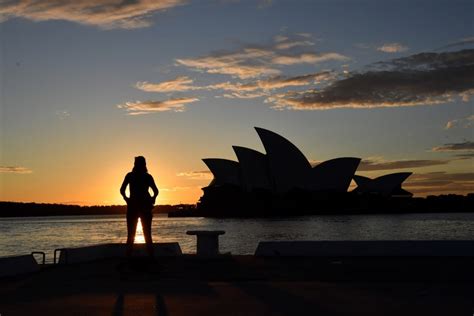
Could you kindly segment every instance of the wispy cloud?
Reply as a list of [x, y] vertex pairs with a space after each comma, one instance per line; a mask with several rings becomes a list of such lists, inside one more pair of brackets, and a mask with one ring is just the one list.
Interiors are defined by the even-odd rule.
[[386, 43], [382, 45], [376, 48], [378, 49], [376, 50], [381, 51], [387, 53], [395, 53], [404, 52], [408, 50], [408, 47], [403, 45], [399, 43]]
[[[321, 52], [307, 51], [314, 44], [310, 33], [296, 33], [298, 34], [276, 35], [270, 43], [257, 45], [245, 45], [238, 49], [229, 51], [217, 51], [204, 56], [193, 58], [177, 58], [174, 65], [187, 67], [192, 70], [213, 74], [228, 75], [234, 79], [206, 85], [198, 85], [188, 76], [179, 76], [173, 79], [157, 83], [145, 81], [140, 81], [135, 84], [135, 88], [148, 92], [167, 93], [171, 92], [208, 91], [223, 91], [222, 95], [215, 95], [216, 98], [248, 99], [262, 97], [271, 97], [273, 90], [284, 89], [292, 87], [315, 86], [322, 83], [326, 84], [337, 79], [338, 75], [335, 71], [327, 70], [314, 73], [292, 76], [281, 75], [283, 68], [291, 65], [308, 63], [313, 64], [328, 61], [345, 61], [349, 58], [334, 52]], [[171, 108], [162, 102], [147, 101], [145, 102], [129, 102], [118, 106], [129, 110], [131, 115], [145, 114], [151, 111], [144, 108], [156, 111], [170, 110], [181, 111], [182, 107], [178, 106]]]
[[450, 160], [404, 160], [386, 161], [382, 159], [367, 159], [361, 161], [358, 167], [357, 171], [364, 171], [387, 170], [401, 169], [414, 168], [418, 168], [434, 166], [440, 165], [444, 165], [450, 162]]
[[233, 91], [235, 92], [225, 93], [221, 96], [216, 96], [216, 98], [220, 98], [220, 97], [232, 99], [250, 99], [268, 96], [268, 92], [263, 91], [251, 92], [245, 92]]
[[[386, 160], [382, 157], [370, 157], [372, 158], [362, 159], [356, 171], [375, 171], [384, 170], [407, 169], [420, 168], [448, 164], [452, 160]], [[315, 166], [321, 163], [323, 161], [314, 160], [310, 160], [311, 165]]]
[[135, 86], [139, 89], [143, 91], [152, 92], [159, 92], [163, 93], [170, 92], [180, 92], [194, 90], [199, 89], [199, 87], [192, 86], [194, 80], [186, 76], [180, 76], [172, 80], [166, 81], [159, 83], [150, 83], [145, 81], [141, 82], [137, 82]]
[[236, 52], [220, 52], [207, 56], [194, 58], [176, 59], [177, 64], [182, 65], [197, 70], [205, 71], [205, 72], [213, 74], [222, 74], [229, 75], [243, 79], [279, 74], [280, 70], [274, 68], [268, 63], [268, 59], [275, 55], [270, 50], [262, 48], [244, 48], [243, 50]]
[[209, 180], [213, 178], [212, 174], [211, 172], [207, 170], [202, 170], [204, 171], [194, 171], [177, 173], [176, 175], [179, 177], [182, 177], [193, 180]]
[[457, 157], [460, 159], [473, 159], [474, 157], [474, 150], [473, 152], [470, 152], [457, 154], [454, 156]]
[[315, 44], [315, 43], [309, 40], [290, 40], [286, 37], [285, 36], [283, 41], [282, 38], [279, 38], [280, 41], [275, 44], [275, 48], [280, 50], [284, 50], [300, 46], [311, 46]]
[[274, 104], [273, 108], [280, 109], [309, 110], [322, 110], [336, 108], [366, 108], [412, 106], [447, 103], [459, 99], [465, 101], [474, 93], [474, 50], [463, 50], [455, 52], [433, 53], [423, 53], [372, 65], [373, 70], [353, 74], [346, 78], [340, 79], [323, 89], [313, 89], [305, 91], [290, 91], [269, 97], [266, 101]]
[[200, 99], [188, 97], [190, 98], [175, 98], [167, 100], [161, 101], [153, 101], [151, 100], [147, 101], [143, 101], [127, 102], [123, 104], [120, 104], [116, 107], [123, 109], [127, 111], [129, 115], [140, 115], [153, 113], [170, 111], [177, 112], [181, 112], [185, 111], [185, 104], [198, 101]]
[[226, 82], [210, 85], [205, 88], [210, 89], [219, 89], [236, 92], [262, 90], [271, 90], [289, 87], [299, 86], [303, 86], [311, 84], [317, 84], [321, 82], [331, 80], [335, 78], [335, 74], [329, 70], [321, 72], [290, 77], [280, 76], [276, 76], [247, 83], [234, 82]]
[[466, 142], [454, 143], [450, 143], [439, 146], [432, 148], [432, 151], [439, 152], [449, 152], [470, 151], [474, 151], [474, 142], [470, 141], [464, 141]]
[[329, 52], [331, 53], [305, 53], [294, 55], [282, 55], [276, 56], [270, 61], [274, 64], [281, 65], [307, 64], [313, 64], [321, 62], [333, 60], [338, 61], [345, 61], [349, 59], [349, 58], [338, 53]]
[[470, 45], [474, 44], [474, 35], [473, 37], [469, 37], [463, 38], [459, 40], [453, 42], [447, 45], [438, 48], [438, 50], [446, 49], [454, 47], [469, 45]]
[[462, 173], [433, 172], [431, 173], [415, 173], [402, 185], [405, 187], [411, 192], [419, 194], [433, 194], [450, 193], [465, 194], [474, 192], [474, 173], [470, 172]]
[[0, 173], [4, 173], [21, 174], [28, 174], [32, 173], [32, 170], [28, 168], [19, 166], [0, 166]]
[[280, 50], [285, 50], [290, 49], [296, 47], [306, 47], [315, 45], [315, 41], [311, 40], [312, 36], [310, 33], [299, 33], [292, 35], [278, 35], [274, 37], [274, 48]]
[[193, 85], [193, 80], [185, 76], [178, 77], [175, 79], [158, 83], [140, 82], [136, 83], [137, 88], [144, 91], [161, 93], [172, 92], [180, 92], [200, 90], [222, 90], [231, 92], [223, 95], [223, 97], [234, 98], [254, 98], [264, 96], [268, 96], [270, 90], [280, 89], [290, 87], [303, 86], [313, 84], [318, 84], [325, 81], [333, 80], [336, 76], [334, 72], [330, 71], [324, 71], [315, 73], [291, 77], [281, 76], [274, 76], [263, 79], [248, 82], [244, 83], [227, 81], [203, 86]]
[[87, 0], [66, 1], [60, 0], [38, 0], [34, 1], [26, 0], [20, 0], [16, 1], [8, 1], [0, 3], [0, 22], [7, 20], [14, 17], [19, 17], [35, 21], [64, 20], [89, 25], [98, 26], [105, 29], [120, 28], [130, 29], [150, 26], [152, 23], [151, 17], [154, 13], [185, 4], [188, 1], [182, 0], [135, 0], [131, 1], [117, 0], [107, 0], [103, 1]]
[[55, 114], [60, 120], [64, 120], [70, 118], [71, 116], [70, 112], [65, 110], [61, 111], [56, 111]]
[[232, 76], [236, 78], [245, 79], [272, 76], [278, 75], [282, 72], [278, 67], [299, 64], [313, 64], [333, 60], [340, 61], [349, 59], [347, 57], [335, 52], [320, 52], [308, 51], [307, 48], [315, 44], [308, 39], [307, 34], [297, 34], [290, 36], [284, 36], [280, 35], [275, 37], [273, 43], [266, 45], [248, 45], [237, 50], [233, 51], [221, 51], [212, 53], [208, 55], [195, 58], [182, 58], [176, 59], [176, 64], [200, 71], [206, 72], [212, 74], [222, 74]]
[[460, 128], [468, 128], [473, 126], [474, 124], [474, 115], [467, 116], [469, 117], [458, 119], [454, 119], [447, 122], [445, 126], [445, 129]]

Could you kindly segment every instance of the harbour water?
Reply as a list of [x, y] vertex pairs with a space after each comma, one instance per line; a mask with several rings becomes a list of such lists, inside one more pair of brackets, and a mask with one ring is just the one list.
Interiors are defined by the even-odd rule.
[[[186, 230], [225, 230], [226, 234], [220, 237], [221, 251], [236, 254], [253, 254], [259, 241], [278, 240], [470, 240], [474, 238], [474, 213], [434, 213], [432, 214], [405, 214], [399, 215], [387, 214], [379, 215], [321, 216], [263, 219], [222, 219], [200, 218], [168, 218], [164, 215], [155, 216], [153, 223], [153, 237], [155, 242], [179, 242], [184, 253], [195, 253], [195, 237], [186, 235]], [[124, 216], [63, 216], [54, 217], [0, 218], [0, 256], [27, 254], [33, 251], [46, 251], [48, 263], [52, 261], [53, 250], [57, 248], [72, 247], [114, 242], [126, 242], [126, 225]], [[136, 242], [144, 242], [140, 228], [137, 233]]]

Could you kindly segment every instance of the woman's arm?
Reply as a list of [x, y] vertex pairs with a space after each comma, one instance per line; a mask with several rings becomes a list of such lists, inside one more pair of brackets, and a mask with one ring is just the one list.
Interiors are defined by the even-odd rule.
[[120, 193], [124, 199], [124, 200], [128, 202], [129, 198], [126, 195], [126, 188], [129, 183], [129, 175], [127, 174], [124, 179], [122, 184], [120, 188]]
[[152, 176], [150, 175], [151, 180], [150, 183], [150, 188], [152, 189], [153, 193], [153, 194], [152, 198], [154, 202], [155, 202], [157, 195], [158, 197], [159, 191], [156, 185]]

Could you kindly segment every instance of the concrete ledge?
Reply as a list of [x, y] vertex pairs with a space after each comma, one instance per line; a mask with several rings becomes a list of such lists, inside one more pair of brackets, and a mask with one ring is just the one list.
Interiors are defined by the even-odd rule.
[[205, 236], [217, 236], [225, 234], [225, 231], [221, 230], [189, 230], [191, 231], [187, 231], [186, 234], [190, 235]]
[[12, 256], [6, 257], [0, 257], [0, 277], [14, 276], [17, 275], [35, 272], [40, 270], [40, 268], [33, 256], [31, 255]]
[[337, 257], [379, 256], [449, 256], [474, 257], [474, 240], [444, 241], [395, 241], [391, 240], [389, 241], [268, 241], [260, 242], [255, 252], [255, 256], [265, 256], [269, 257], [280, 256]]
[[[74, 248], [62, 248], [60, 254], [58, 263], [74, 263], [87, 262], [105, 258], [118, 257], [125, 257], [126, 248], [126, 244], [118, 243], [112, 243], [108, 244], [103, 244]], [[178, 256], [183, 254], [178, 242], [173, 242], [171, 243], [154, 243], [154, 252], [156, 257], [171, 256]], [[146, 256], [145, 244], [135, 244], [134, 247], [133, 256]]]

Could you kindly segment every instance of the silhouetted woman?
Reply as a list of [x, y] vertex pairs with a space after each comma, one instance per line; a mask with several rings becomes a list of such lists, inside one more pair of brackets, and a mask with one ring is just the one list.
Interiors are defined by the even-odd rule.
[[[152, 259], [154, 256], [151, 230], [152, 222], [152, 210], [159, 192], [156, 186], [153, 178], [148, 172], [146, 165], [146, 159], [142, 156], [135, 157], [133, 170], [126, 175], [121, 187], [120, 192], [127, 204], [127, 230], [128, 234], [127, 239], [127, 257], [131, 257], [133, 249], [133, 245], [137, 226], [138, 218], [141, 218], [141, 221], [148, 254]], [[127, 185], [130, 185], [129, 189], [130, 195], [128, 198], [126, 195], [126, 189]], [[153, 192], [153, 196], [150, 196], [149, 189], [150, 187]]]

